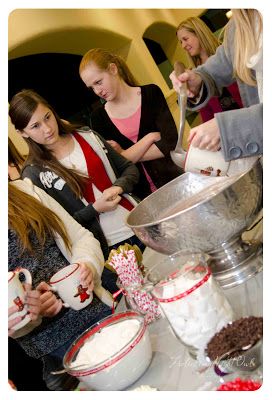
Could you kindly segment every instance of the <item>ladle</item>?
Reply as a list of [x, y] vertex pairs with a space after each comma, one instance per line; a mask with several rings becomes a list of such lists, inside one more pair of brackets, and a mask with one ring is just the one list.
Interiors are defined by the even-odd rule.
[[[177, 143], [175, 149], [172, 151], [170, 153], [172, 160], [178, 167], [183, 167], [186, 155], [186, 151], [183, 150], [182, 145], [183, 134], [185, 125], [185, 118], [187, 98], [187, 85], [185, 81], [181, 86], [179, 90], [178, 97], [178, 101], [180, 112], [180, 120], [178, 136]], [[177, 77], [186, 70], [184, 66], [180, 61], [176, 61], [174, 65], [174, 69]]]
[[77, 367], [72, 369], [70, 368], [65, 368], [60, 370], [54, 371], [49, 372], [53, 375], [56, 375], [66, 373], [68, 372], [69, 374], [69, 371], [77, 369], [84, 367], [86, 367], [86, 368], [90, 366], [86, 364], [82, 364], [82, 365], [75, 366]]

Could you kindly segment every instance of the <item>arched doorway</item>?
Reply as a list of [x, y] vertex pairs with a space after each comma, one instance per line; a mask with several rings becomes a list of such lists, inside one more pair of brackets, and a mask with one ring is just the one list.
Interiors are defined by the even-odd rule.
[[61, 118], [83, 125], [90, 125], [90, 115], [93, 109], [99, 105], [100, 101], [99, 97], [85, 87], [79, 76], [78, 70], [79, 64], [83, 54], [90, 49], [96, 47], [101, 47], [117, 52], [122, 52], [123, 58], [129, 49], [130, 39], [117, 33], [102, 29], [79, 29], [68, 29], [45, 32], [41, 35], [34, 36], [10, 50], [9, 55], [9, 87], [8, 100], [10, 100], [14, 94], [23, 89], [32, 89], [36, 91], [46, 99], [56, 110]]
[[99, 102], [99, 98], [92, 91], [88, 90], [81, 80], [78, 73], [78, 68], [82, 55], [58, 53], [41, 53], [17, 58], [9, 61], [9, 102], [12, 96], [22, 89], [33, 89], [47, 100], [55, 109], [61, 118], [84, 125], [89, 125], [90, 121], [90, 114], [93, 109]]
[[169, 78], [169, 74], [172, 72], [173, 68], [170, 55], [173, 45], [176, 41], [175, 29], [174, 26], [164, 22], [159, 22], [151, 25], [146, 29], [143, 35], [143, 39], [148, 49], [161, 73], [169, 88], [172, 88], [172, 84]]

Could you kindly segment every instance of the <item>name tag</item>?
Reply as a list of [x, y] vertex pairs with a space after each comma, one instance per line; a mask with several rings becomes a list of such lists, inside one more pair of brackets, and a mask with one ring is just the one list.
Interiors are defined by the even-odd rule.
[[65, 181], [61, 178], [59, 178], [54, 184], [54, 188], [58, 190], [62, 190], [65, 184]]

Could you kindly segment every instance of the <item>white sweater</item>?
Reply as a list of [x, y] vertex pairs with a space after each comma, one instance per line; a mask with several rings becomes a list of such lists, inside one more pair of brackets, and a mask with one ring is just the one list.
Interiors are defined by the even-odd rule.
[[[57, 245], [64, 256], [70, 264], [80, 262], [85, 262], [92, 271], [94, 278], [94, 292], [100, 300], [109, 306], [112, 306], [113, 302], [112, 295], [105, 289], [101, 285], [101, 276], [104, 266], [104, 258], [98, 241], [91, 232], [84, 228], [69, 215], [63, 207], [50, 196], [41, 189], [34, 185], [32, 183], [27, 177], [23, 180], [17, 180], [11, 183], [24, 192], [34, 197], [51, 210], [61, 219], [63, 223], [71, 243], [71, 254], [67, 249], [61, 237], [57, 234], [55, 239]], [[38, 324], [34, 322], [16, 332], [16, 337], [21, 336], [26, 334]]]

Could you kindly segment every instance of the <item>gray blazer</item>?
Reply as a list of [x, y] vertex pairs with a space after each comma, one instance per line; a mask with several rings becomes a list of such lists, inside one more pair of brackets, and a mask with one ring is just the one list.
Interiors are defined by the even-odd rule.
[[[259, 155], [263, 153], [263, 106], [259, 99], [257, 87], [250, 86], [237, 79], [236, 80], [238, 84], [243, 104], [245, 108], [227, 111], [215, 114], [216, 120], [219, 126], [221, 139], [221, 147], [226, 160], [230, 160], [243, 157]], [[234, 35], [235, 27], [233, 21], [228, 36], [228, 47], [226, 51], [223, 45], [218, 47], [216, 53], [212, 56], [202, 65], [196, 68], [195, 72], [201, 75], [205, 86], [204, 91], [205, 95], [196, 106], [188, 100], [188, 108], [195, 111], [205, 106], [211, 97], [219, 95], [224, 87], [230, 85], [234, 80], [233, 74], [234, 40]]]

